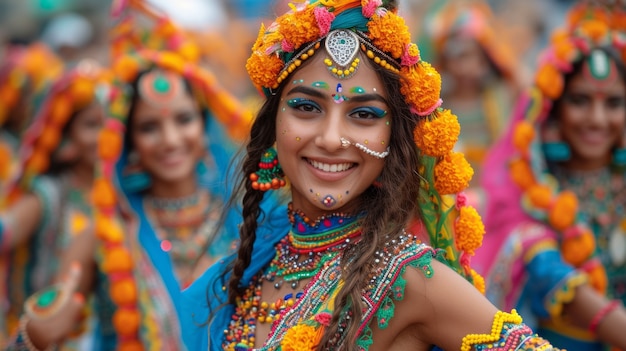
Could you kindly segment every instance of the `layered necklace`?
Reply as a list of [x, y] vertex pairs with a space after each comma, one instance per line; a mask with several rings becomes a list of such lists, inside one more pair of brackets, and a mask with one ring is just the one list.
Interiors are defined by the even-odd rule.
[[[252, 279], [249, 286], [241, 297], [237, 299], [235, 312], [229, 326], [225, 331], [224, 350], [248, 350], [254, 347], [256, 323], [273, 323], [278, 320], [293, 306], [303, 293], [297, 290], [301, 280], [314, 277], [322, 270], [331, 266], [339, 264], [339, 256], [342, 251], [359, 240], [361, 233], [360, 220], [361, 216], [351, 216], [341, 213], [336, 213], [321, 217], [313, 222], [300, 211], [295, 211], [289, 203], [289, 216], [292, 226], [287, 236], [276, 245], [276, 255], [265, 270]], [[271, 282], [276, 289], [280, 289], [284, 284], [288, 284], [294, 291], [287, 294], [282, 298], [272, 302], [261, 301], [263, 280]], [[311, 287], [306, 294], [316, 294]]]
[[144, 204], [151, 221], [156, 224], [156, 234], [162, 250], [169, 253], [176, 267], [185, 267], [192, 268], [205, 251], [208, 243], [214, 233], [219, 217], [219, 204], [209, 194], [207, 190], [201, 190], [187, 197], [179, 198], [166, 198], [146, 197]]

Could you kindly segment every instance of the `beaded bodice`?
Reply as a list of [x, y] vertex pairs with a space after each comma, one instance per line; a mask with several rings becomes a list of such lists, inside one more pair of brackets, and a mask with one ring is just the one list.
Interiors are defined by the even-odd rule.
[[[342, 274], [342, 252], [359, 241], [361, 231], [359, 223], [359, 216], [346, 216], [342, 214], [334, 214], [312, 222], [301, 213], [290, 211], [292, 218], [292, 229], [276, 246], [276, 256], [262, 274], [256, 276], [242, 297], [238, 299], [234, 314], [229, 327], [225, 331], [225, 342], [223, 346], [225, 350], [248, 350], [254, 347], [255, 332], [257, 323], [271, 323], [271, 331], [260, 350], [282, 350], [285, 335], [294, 327], [307, 320], [317, 320], [320, 315], [330, 315], [334, 309], [334, 298], [343, 285]], [[378, 251], [372, 261], [370, 278], [363, 290], [363, 303], [366, 308], [361, 326], [362, 331], [367, 327], [368, 323], [374, 315], [379, 317], [379, 323], [386, 324], [393, 315], [393, 303], [386, 303], [389, 298], [401, 299], [403, 295], [404, 281], [401, 274], [406, 265], [413, 265], [421, 269], [429, 276], [432, 272], [430, 261], [434, 254], [433, 250], [418, 242], [414, 236], [405, 233], [389, 241], [384, 250]], [[275, 302], [261, 302], [261, 287], [264, 280], [270, 280], [278, 290], [284, 283], [291, 284], [294, 292]], [[343, 335], [339, 333], [333, 337], [333, 344], [340, 345], [343, 341]], [[312, 278], [305, 286], [299, 287], [298, 280]], [[339, 328], [346, 328], [346, 320], [340, 322]], [[372, 333], [363, 332], [366, 337]], [[296, 288], [303, 288], [297, 293]]]

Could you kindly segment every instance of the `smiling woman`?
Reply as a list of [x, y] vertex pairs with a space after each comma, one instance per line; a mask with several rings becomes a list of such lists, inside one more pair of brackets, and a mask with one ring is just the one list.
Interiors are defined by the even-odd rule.
[[621, 27], [610, 27], [624, 17], [623, 9], [581, 4], [569, 14], [568, 26], [553, 35], [553, 43], [545, 50], [536, 75], [535, 86], [521, 98], [506, 135], [490, 153], [485, 166], [485, 176], [482, 181], [488, 196], [486, 219], [487, 233], [483, 247], [478, 251], [475, 262], [477, 269], [488, 278], [487, 296], [500, 308], [516, 308], [523, 312], [525, 320], [555, 345], [570, 350], [592, 351], [607, 350], [610, 346], [626, 350], [626, 311], [621, 305], [626, 302], [626, 138], [626, 73], [620, 53], [625, 49], [624, 43], [615, 39], [624, 35]]
[[[422, 61], [394, 1], [320, 0], [294, 6], [267, 28], [262, 27], [246, 67], [253, 82], [265, 92], [267, 99], [252, 126], [241, 171], [243, 199], [241, 242], [238, 253], [218, 262], [184, 292], [185, 313], [184, 330], [187, 346], [196, 350], [432, 350], [437, 346], [450, 350], [534, 349], [553, 350], [548, 342], [534, 335], [517, 314], [500, 312], [477, 290], [483, 280], [469, 268], [470, 257], [481, 242], [482, 221], [460, 192], [468, 185], [472, 172], [462, 155], [452, 152], [459, 130], [456, 116], [440, 107], [440, 77], [428, 63]], [[267, 190], [274, 190], [286, 185], [290, 196], [289, 226], [269, 222], [259, 206]], [[418, 238], [430, 238], [432, 247]]]

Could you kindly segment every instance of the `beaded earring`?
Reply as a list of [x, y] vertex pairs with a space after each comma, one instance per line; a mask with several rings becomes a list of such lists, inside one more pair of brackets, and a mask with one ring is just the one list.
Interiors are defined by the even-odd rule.
[[267, 191], [271, 189], [279, 189], [287, 184], [283, 178], [283, 171], [278, 161], [277, 152], [274, 147], [270, 147], [263, 154], [259, 163], [259, 170], [249, 175], [249, 178], [252, 183], [251, 185], [254, 190]]
[[124, 191], [132, 193], [138, 193], [150, 187], [151, 183], [151, 179], [149, 174], [145, 172], [139, 164], [139, 156], [135, 151], [131, 151], [127, 157], [127, 163], [122, 173], [120, 184]]
[[571, 157], [571, 150], [569, 145], [561, 140], [560, 133], [556, 122], [549, 121], [547, 125], [542, 130], [542, 137], [543, 141], [542, 146], [542, 150], [547, 161], [558, 162], [563, 162], [569, 160]]

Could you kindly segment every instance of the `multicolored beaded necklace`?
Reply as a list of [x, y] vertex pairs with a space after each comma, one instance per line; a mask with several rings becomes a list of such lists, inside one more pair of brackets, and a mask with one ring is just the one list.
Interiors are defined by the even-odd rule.
[[155, 198], [147, 197], [145, 203], [148, 215], [153, 222], [157, 224], [157, 234], [162, 250], [169, 253], [176, 267], [193, 266], [206, 248], [206, 244], [210, 240], [219, 219], [219, 203], [209, 195], [208, 191], [199, 191], [188, 197], [176, 199]]
[[356, 243], [361, 233], [360, 220], [361, 216], [350, 216], [340, 213], [324, 216], [313, 222], [306, 217], [301, 211], [294, 211], [289, 203], [289, 217], [292, 224], [292, 228], [286, 237], [276, 245], [276, 255], [264, 272], [252, 279], [249, 286], [241, 297], [237, 299], [235, 311], [228, 329], [224, 330], [226, 342], [223, 349], [238, 351], [248, 350], [254, 347], [254, 343], [256, 331], [256, 323], [273, 323], [281, 317], [302, 296], [303, 292], [289, 293], [283, 299], [270, 303], [261, 301], [263, 280], [274, 282], [275, 289], [280, 289], [284, 282], [289, 282], [294, 290], [298, 288], [298, 281], [316, 276], [325, 267], [338, 264], [339, 253], [350, 245]]

